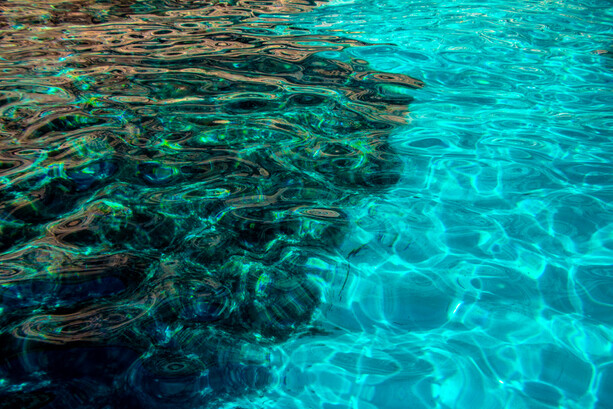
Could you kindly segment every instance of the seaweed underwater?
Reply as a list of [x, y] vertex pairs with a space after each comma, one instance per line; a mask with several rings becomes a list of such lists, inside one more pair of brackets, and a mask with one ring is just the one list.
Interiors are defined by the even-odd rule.
[[0, 408], [95, 408], [218, 407], [243, 395], [255, 394], [278, 383], [270, 350], [292, 337], [308, 336], [326, 284], [320, 270], [312, 268], [313, 260], [333, 257], [352, 223], [345, 210], [395, 184], [402, 164], [387, 143], [388, 135], [404, 123], [410, 96], [398, 90], [422, 87], [421, 81], [402, 75], [372, 71], [366, 61], [349, 58], [343, 50], [368, 44], [340, 37], [315, 35], [292, 25], [292, 14], [306, 12], [324, 3], [307, 0], [269, 1], [7, 1], [0, 3], [0, 346]]

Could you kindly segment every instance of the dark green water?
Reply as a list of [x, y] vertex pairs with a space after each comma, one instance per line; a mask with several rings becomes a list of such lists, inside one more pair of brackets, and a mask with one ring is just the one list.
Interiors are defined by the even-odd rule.
[[[157, 408], [218, 407], [237, 398], [261, 391], [278, 380], [271, 363], [271, 348], [291, 338], [309, 335], [311, 318], [319, 306], [325, 281], [316, 265], [334, 256], [347, 231], [348, 220], [344, 210], [396, 183], [403, 168], [387, 142], [390, 133], [404, 121], [410, 99], [404, 90], [423, 86], [421, 82], [404, 75], [376, 72], [364, 60], [350, 58], [343, 50], [367, 44], [345, 38], [311, 33], [292, 26], [292, 15], [310, 11], [317, 3], [306, 1], [168, 2], [152, 1], [12, 2], [1, 3], [0, 38], [0, 125], [1, 305], [0, 326], [2, 407], [45, 408]], [[336, 58], [321, 57], [321, 52], [334, 52]]]

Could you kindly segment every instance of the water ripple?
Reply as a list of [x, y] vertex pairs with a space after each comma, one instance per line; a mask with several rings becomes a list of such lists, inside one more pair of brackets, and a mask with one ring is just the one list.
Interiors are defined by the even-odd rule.
[[[349, 230], [348, 209], [366, 195], [388, 188], [399, 180], [401, 165], [387, 141], [391, 131], [405, 123], [412, 90], [424, 87], [421, 81], [403, 74], [374, 71], [365, 60], [349, 57], [348, 47], [369, 47], [367, 43], [333, 35], [314, 34], [292, 25], [292, 15], [311, 11], [323, 1], [115, 1], [103, 3], [83, 0], [76, 2], [9, 2], [0, 16], [2, 82], [0, 86], [0, 229], [1, 291], [0, 328], [5, 359], [0, 362], [0, 394], [17, 401], [17, 393], [64, 407], [95, 407], [98, 400], [109, 407], [215, 407], [275, 384], [276, 374], [268, 357], [275, 345], [310, 330], [328, 279], [332, 258]], [[63, 361], [75, 361], [83, 366], [74, 377]], [[90, 350], [117, 362], [102, 365]], [[87, 398], [73, 392], [78, 389], [90, 391]], [[399, 318], [399, 326], [414, 325]]]

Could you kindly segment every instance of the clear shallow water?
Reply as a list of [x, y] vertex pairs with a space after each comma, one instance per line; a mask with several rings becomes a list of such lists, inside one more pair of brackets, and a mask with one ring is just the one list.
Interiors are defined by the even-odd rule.
[[329, 407], [401, 408], [486, 408], [612, 408], [611, 323], [612, 222], [611, 67], [610, 49], [612, 14], [609, 2], [377, 2], [376, 6], [357, 1], [320, 9], [314, 29], [343, 33], [359, 39], [394, 44], [355, 49], [351, 54], [371, 61], [376, 68], [423, 78], [426, 87], [411, 92], [410, 125], [395, 132], [392, 145], [404, 160], [403, 179], [384, 196], [355, 211], [357, 225], [345, 245], [352, 271], [342, 300], [332, 300], [325, 317], [327, 327], [339, 332], [338, 345], [319, 345], [318, 359], [328, 358], [326, 366], [304, 357], [318, 344], [299, 345], [292, 357], [306, 359], [300, 368], [312, 377], [301, 395], [331, 402]]
[[[38, 7], [21, 23], [8, 13], [15, 52], [2, 48], [5, 73], [13, 68], [3, 94], [3, 152], [15, 154], [4, 161], [2, 390], [9, 401], [44, 402], [30, 407], [613, 408], [613, 363], [611, 358], [613, 224], [611, 223], [611, 54], [608, 54], [613, 14], [608, 2], [519, 2], [514, 5], [447, 2], [338, 2], [316, 8], [301, 5], [253, 16], [253, 7], [216, 8], [225, 12], [204, 22], [193, 19], [185, 24], [186, 11], [154, 12], [174, 5], [135, 3], [142, 6], [96, 13], [97, 23], [114, 22], [118, 26], [93, 25], [78, 36], [66, 40], [66, 27]], [[159, 29], [190, 26], [195, 20], [258, 45], [247, 52], [230, 38], [197, 50]], [[69, 41], [58, 52], [49, 40], [36, 40], [44, 35]], [[206, 32], [180, 34], [205, 45]], [[76, 11], [71, 25], [88, 24]], [[264, 54], [295, 65], [284, 67]], [[150, 45], [148, 33], [162, 38]]]

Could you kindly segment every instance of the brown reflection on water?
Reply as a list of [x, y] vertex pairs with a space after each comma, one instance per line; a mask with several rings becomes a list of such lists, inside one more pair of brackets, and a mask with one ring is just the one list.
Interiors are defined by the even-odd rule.
[[[308, 327], [322, 292], [309, 275], [307, 260], [332, 254], [345, 237], [349, 223], [346, 209], [396, 183], [402, 166], [386, 139], [406, 119], [411, 90], [424, 86], [417, 78], [373, 71], [366, 61], [352, 58], [344, 50], [369, 44], [337, 36], [313, 34], [293, 26], [292, 14], [309, 12], [323, 1], [178, 1], [42, 2], [6, 1], [0, 4], [0, 196], [0, 295], [6, 308], [0, 316], [0, 334], [13, 334], [12, 354], [26, 356], [29, 352], [20, 341], [58, 345], [93, 343], [117, 345], [163, 357], [171, 337], [177, 351], [171, 359], [202, 359], [222, 372], [240, 360], [240, 353], [223, 351], [238, 342], [265, 347], [280, 342]], [[27, 368], [33, 375], [47, 370]]]

